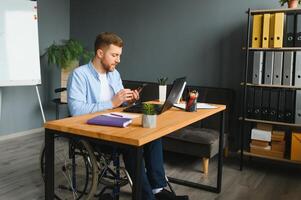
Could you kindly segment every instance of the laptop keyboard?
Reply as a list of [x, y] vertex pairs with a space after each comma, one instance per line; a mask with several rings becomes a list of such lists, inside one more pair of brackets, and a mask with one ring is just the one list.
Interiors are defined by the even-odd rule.
[[[123, 111], [126, 112], [138, 113], [142, 113], [143, 108], [143, 104], [141, 103], [139, 103], [137, 104], [124, 109]], [[163, 105], [159, 104], [151, 104], [154, 105], [155, 112], [158, 114], [160, 112]]]

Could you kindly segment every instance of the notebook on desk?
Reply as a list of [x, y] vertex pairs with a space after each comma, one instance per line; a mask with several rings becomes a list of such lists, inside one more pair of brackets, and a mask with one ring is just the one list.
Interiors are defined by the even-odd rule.
[[[169, 93], [167, 98], [163, 105], [161, 104], [152, 104], [154, 105], [156, 114], [160, 114], [171, 108], [178, 100], [181, 97], [184, 90], [184, 88], [186, 84], [186, 78], [184, 77], [176, 79], [173, 83], [172, 88]], [[143, 103], [139, 103], [122, 110], [125, 112], [138, 113], [142, 113], [143, 111]]]
[[128, 118], [120, 117], [116, 117], [105, 115], [101, 115], [94, 117], [88, 120], [87, 123], [88, 124], [97, 125], [108, 126], [123, 127], [127, 127], [131, 122], [132, 124], [132, 119]]

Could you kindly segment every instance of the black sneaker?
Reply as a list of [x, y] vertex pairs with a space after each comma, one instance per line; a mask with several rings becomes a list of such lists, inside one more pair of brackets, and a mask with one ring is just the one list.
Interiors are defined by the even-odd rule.
[[158, 193], [155, 194], [156, 199], [159, 200], [189, 200], [189, 197], [187, 195], [179, 196], [176, 195], [169, 191], [165, 189], [162, 190]]

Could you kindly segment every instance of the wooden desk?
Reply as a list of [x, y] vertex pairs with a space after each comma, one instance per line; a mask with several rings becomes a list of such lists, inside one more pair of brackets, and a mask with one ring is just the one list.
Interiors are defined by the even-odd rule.
[[227, 107], [223, 105], [215, 105], [218, 107], [214, 109], [201, 109], [196, 112], [186, 112], [177, 108], [173, 108], [157, 116], [157, 127], [152, 129], [148, 128], [143, 128], [141, 124], [141, 116], [137, 118], [133, 119], [133, 123], [127, 128], [120, 128], [103, 126], [91, 125], [86, 124], [86, 121], [91, 118], [100, 114], [114, 111], [120, 112], [123, 108], [119, 108], [112, 110], [108, 110], [105, 112], [101, 112], [51, 121], [45, 123], [45, 171], [45, 200], [54, 199], [54, 134], [60, 134], [92, 140], [109, 142], [111, 144], [125, 145], [136, 149], [137, 162], [136, 165], [136, 171], [137, 175], [134, 181], [133, 194], [133, 199], [139, 200], [141, 195], [140, 173], [140, 169], [142, 161], [142, 153], [143, 145], [155, 140], [186, 126], [215, 114], [221, 113], [221, 122], [219, 146], [218, 173], [217, 187], [215, 188], [185, 181], [174, 179], [172, 181], [182, 184], [205, 189], [211, 191], [220, 192], [221, 188], [222, 168], [222, 161], [223, 137], [224, 111]]

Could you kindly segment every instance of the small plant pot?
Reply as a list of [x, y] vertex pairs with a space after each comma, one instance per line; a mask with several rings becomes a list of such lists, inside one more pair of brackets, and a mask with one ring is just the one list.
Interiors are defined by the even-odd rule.
[[288, 8], [297, 8], [298, 6], [298, 0], [290, 0], [288, 3]]
[[145, 128], [156, 128], [157, 115], [147, 115], [143, 114], [142, 121], [142, 126]]
[[159, 85], [159, 100], [160, 102], [164, 102], [166, 99], [166, 94], [167, 86], [165, 85]]

